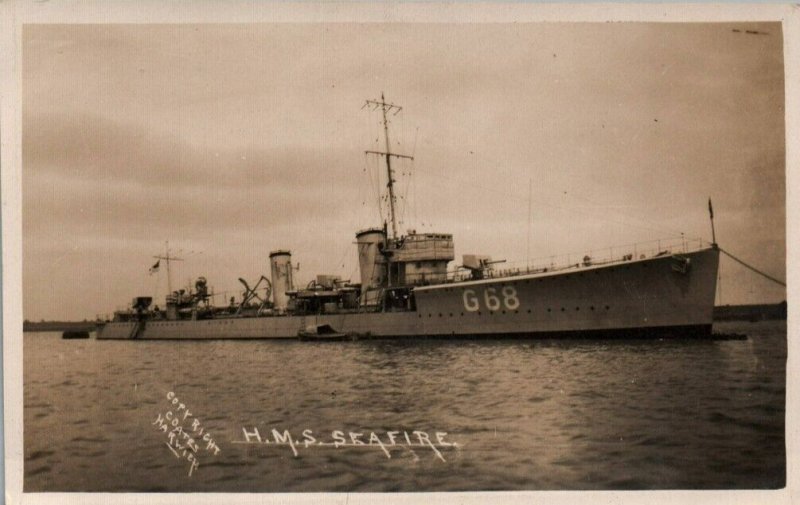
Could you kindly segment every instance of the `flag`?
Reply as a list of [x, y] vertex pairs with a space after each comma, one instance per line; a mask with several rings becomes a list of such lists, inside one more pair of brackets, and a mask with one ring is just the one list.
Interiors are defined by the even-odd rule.
[[159, 269], [160, 263], [160, 258], [149, 270], [150, 274], [157, 273]]
[[710, 215], [710, 218], [713, 219], [714, 217], [713, 209], [711, 200], [709, 197], [708, 204], [709, 211]]

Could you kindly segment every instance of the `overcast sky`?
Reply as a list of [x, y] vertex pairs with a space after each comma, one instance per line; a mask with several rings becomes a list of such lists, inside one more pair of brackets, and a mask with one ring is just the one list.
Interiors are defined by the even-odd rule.
[[[464, 253], [483, 253], [512, 261], [599, 250], [617, 245], [685, 234], [711, 240], [706, 198], [713, 197], [720, 246], [785, 280], [785, 162], [783, 48], [780, 24], [521, 23], [475, 24], [27, 25], [23, 34], [23, 249], [24, 314], [27, 319], [83, 319], [111, 313], [137, 295], [155, 295], [162, 305], [166, 278], [147, 273], [167, 241], [186, 258], [172, 270], [175, 287], [204, 274], [217, 292], [239, 291], [238, 276], [252, 281], [269, 272], [268, 252], [280, 248], [291, 249], [303, 283], [322, 272], [358, 279], [354, 231], [379, 224], [374, 181], [382, 167], [362, 151], [376, 148], [377, 114], [361, 107], [365, 99], [385, 96], [405, 109], [392, 119], [392, 149], [415, 155], [414, 163], [397, 164], [404, 229], [454, 233], [457, 259]], [[721, 303], [775, 302], [785, 299], [784, 290], [723, 259]]]

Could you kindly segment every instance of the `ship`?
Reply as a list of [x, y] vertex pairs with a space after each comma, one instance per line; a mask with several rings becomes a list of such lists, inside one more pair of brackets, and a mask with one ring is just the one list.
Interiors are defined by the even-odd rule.
[[[199, 277], [192, 288], [169, 291], [163, 309], [154, 304], [151, 296], [136, 296], [128, 307], [115, 312], [113, 319], [98, 328], [97, 339], [292, 339], [318, 341], [336, 341], [375, 338], [626, 338], [649, 339], [712, 337], [712, 323], [720, 249], [714, 240], [662, 242], [611, 249], [608, 256], [571, 257], [567, 262], [509, 268], [485, 255], [465, 254], [455, 266], [453, 234], [409, 231], [399, 234], [395, 205], [397, 200], [392, 160], [414, 157], [390, 151], [388, 114], [395, 114], [403, 108], [382, 98], [366, 101], [364, 105], [380, 112], [386, 149], [365, 152], [385, 160], [387, 214], [380, 225], [355, 232], [359, 275], [356, 283], [334, 275], [320, 275], [303, 287], [295, 286], [292, 251], [278, 248], [269, 253], [269, 277], [263, 275], [253, 287], [240, 278], [245, 289], [240, 300], [221, 306], [214, 305], [207, 279]], [[158, 259], [165, 262], [169, 275], [170, 250]], [[712, 230], [714, 214], [709, 200]]]

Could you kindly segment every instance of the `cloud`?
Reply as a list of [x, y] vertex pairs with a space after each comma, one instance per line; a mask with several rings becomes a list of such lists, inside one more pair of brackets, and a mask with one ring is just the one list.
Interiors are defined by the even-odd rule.
[[[31, 317], [85, 317], [128, 300], [132, 293], [154, 289], [145, 270], [167, 239], [174, 247], [205, 252], [180, 267], [186, 275], [207, 274], [220, 289], [236, 288], [236, 277], [261, 274], [270, 248], [291, 248], [309, 278], [319, 271], [346, 275], [354, 268], [353, 231], [379, 223], [375, 191], [385, 185], [384, 166], [362, 152], [382, 145], [376, 112], [358, 111], [364, 99], [381, 95], [405, 106], [405, 113], [392, 117], [392, 149], [416, 155], [413, 166], [397, 163], [404, 228], [455, 233], [456, 254], [475, 252], [511, 259], [525, 259], [529, 234], [532, 257], [594, 249], [681, 233], [709, 237], [706, 198], [714, 197], [719, 240], [773, 272], [785, 271], [785, 151], [783, 59], [779, 24], [476, 24], [462, 25], [426, 24], [118, 25], [26, 26], [23, 35], [23, 223], [25, 311]], [[740, 287], [726, 282], [726, 292], [746, 300], [752, 279], [743, 275]], [[741, 26], [770, 32], [770, 36], [746, 37], [731, 30]], [[760, 287], [755, 295], [774, 299], [782, 294]], [[75, 300], [74, 285], [89, 286], [90, 293]]]
[[326, 146], [320, 149], [310, 149], [304, 146], [289, 146], [232, 148], [195, 145], [182, 139], [179, 132], [169, 136], [134, 125], [121, 123], [89, 112], [78, 115], [37, 114], [25, 116], [23, 142], [23, 165], [28, 175], [48, 174], [80, 180], [134, 184], [154, 189], [167, 188], [179, 190], [203, 187], [225, 188], [295, 186], [304, 183], [314, 186], [316, 180], [304, 177], [307, 171], [317, 171], [323, 184], [334, 183], [347, 173], [347, 163], [352, 154], [336, 146]]

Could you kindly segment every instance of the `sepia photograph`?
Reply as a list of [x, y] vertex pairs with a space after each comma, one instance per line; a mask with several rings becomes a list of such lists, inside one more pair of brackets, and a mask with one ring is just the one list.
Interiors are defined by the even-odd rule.
[[[93, 493], [386, 493], [390, 497], [409, 492], [786, 490], [787, 484], [787, 167], [786, 23], [761, 16], [683, 21], [513, 19], [475, 5], [469, 18], [386, 14], [387, 19], [334, 15], [299, 19], [204, 19], [20, 23], [18, 27], [19, 173], [3, 193], [19, 192], [20, 332], [3, 335], [19, 352], [19, 443], [7, 448], [7, 467], [17, 449], [22, 495]], [[5, 438], [15, 437], [8, 392]]]

